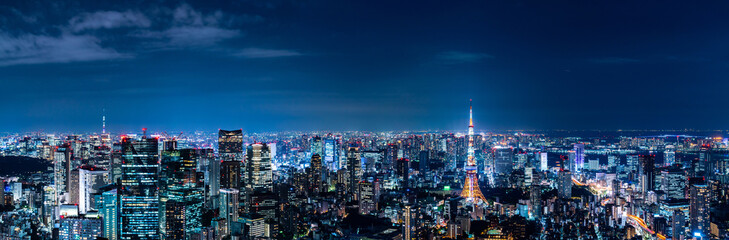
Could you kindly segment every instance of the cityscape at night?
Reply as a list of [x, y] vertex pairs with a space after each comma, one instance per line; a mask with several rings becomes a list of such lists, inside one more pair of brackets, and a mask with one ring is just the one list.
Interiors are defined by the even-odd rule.
[[0, 240], [257, 240], [261, 239], [528, 240], [729, 240], [729, 102], [725, 92], [729, 87], [729, 1], [680, 2], [672, 1], [335, 1], [326, 0], [150, 1], [35, 0], [31, 1], [0, 1]]

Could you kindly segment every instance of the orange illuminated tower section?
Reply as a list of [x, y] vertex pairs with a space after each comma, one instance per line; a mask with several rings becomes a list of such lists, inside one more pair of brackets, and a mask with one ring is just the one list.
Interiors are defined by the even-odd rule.
[[467, 162], [465, 168], [466, 173], [466, 177], [461, 195], [463, 197], [469, 202], [474, 202], [478, 199], [485, 202], [485, 199], [479, 188], [477, 174], [477, 168], [474, 153], [473, 138], [474, 132], [474, 128], [472, 112], [472, 104], [470, 104], [469, 115], [468, 143], [467, 156]]

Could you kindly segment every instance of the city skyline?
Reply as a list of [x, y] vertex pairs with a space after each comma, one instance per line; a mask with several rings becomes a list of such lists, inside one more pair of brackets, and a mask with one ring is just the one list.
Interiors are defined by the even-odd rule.
[[467, 119], [460, 111], [469, 98], [479, 108], [477, 130], [545, 129], [729, 129], [722, 119], [729, 116], [722, 90], [729, 86], [723, 79], [728, 76], [725, 43], [729, 38], [724, 29], [726, 2], [683, 3], [679, 2], [642, 3], [500, 2], [465, 1], [460, 3], [354, 2], [315, 1], [305, 2], [206, 2], [202, 1], [105, 3], [50, 1], [0, 3], [0, 80], [4, 86], [0, 90], [0, 132], [93, 132], [100, 128], [101, 115], [106, 114], [109, 132], [132, 132], [144, 127], [161, 130], [240, 129], [252, 132], [270, 132], [294, 130], [368, 130], [459, 130]]

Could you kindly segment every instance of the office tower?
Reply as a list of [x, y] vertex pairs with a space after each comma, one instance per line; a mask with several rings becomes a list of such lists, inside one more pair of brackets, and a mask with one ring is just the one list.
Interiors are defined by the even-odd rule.
[[539, 153], [540, 159], [540, 171], [547, 171], [548, 169], [548, 156], [546, 152], [542, 153]]
[[406, 189], [410, 186], [408, 185], [409, 177], [409, 169], [410, 161], [405, 158], [401, 158], [397, 160], [396, 165], [396, 174], [398, 178], [401, 182], [401, 189]]
[[410, 205], [405, 205], [404, 209], [403, 210], [403, 240], [411, 240], [412, 238], [411, 234], [412, 226], [412, 210]]
[[67, 198], [68, 188], [70, 184], [71, 164], [72, 151], [69, 144], [64, 144], [64, 145], [57, 147], [54, 156], [54, 184], [56, 191], [56, 206], [67, 202]]
[[102, 227], [103, 223], [101, 218], [95, 217], [96, 218], [78, 217], [65, 217], [60, 219], [59, 224], [59, 240], [95, 240], [103, 235]]
[[273, 192], [273, 187], [272, 164], [270, 156], [270, 150], [266, 144], [252, 144], [247, 147], [246, 161], [247, 189], [250, 193], [257, 192]]
[[574, 164], [574, 170], [570, 169], [571, 171], [576, 172], [581, 172], [584, 167], [585, 160], [584, 159], [585, 156], [584, 151], [584, 144], [574, 144], [573, 150], [574, 152], [574, 162], [571, 164]]
[[241, 171], [241, 162], [237, 160], [228, 160], [226, 161], [222, 161], [218, 164], [220, 164], [220, 188], [239, 189], [241, 181], [240, 178], [241, 174], [240, 169]]
[[675, 210], [672, 215], [671, 225], [672, 227], [672, 231], [671, 235], [672, 239], [677, 240], [683, 240], [685, 239], [686, 227], [686, 221], [685, 216], [683, 211], [679, 210]]
[[655, 155], [640, 155], [639, 158], [641, 172], [640, 173], [641, 178], [640, 180], [641, 186], [641, 190], [644, 195], [649, 191], [653, 191], [655, 184], [655, 164], [654, 166], [655, 159]]
[[399, 151], [398, 149], [398, 145], [396, 145], [391, 143], [387, 145], [385, 152], [385, 159], [383, 168], [386, 169], [392, 169], [396, 161], [399, 157], [398, 155]]
[[69, 178], [68, 193], [67, 204], [73, 204], [78, 205], [79, 203], [79, 169], [72, 169], [70, 172]]
[[348, 190], [348, 194], [352, 199], [350, 200], [356, 200], [356, 195], [357, 183], [362, 176], [361, 165], [361, 161], [359, 149], [358, 147], [354, 147], [350, 146], [347, 151], [347, 160], [348, 184], [347, 182]]
[[312, 138], [312, 142], [310, 146], [311, 146], [310, 152], [313, 154], [317, 154], [321, 156], [323, 153], [323, 148], [322, 141], [321, 137], [317, 136], [316, 136]]
[[198, 159], [196, 150], [192, 149], [182, 149], [180, 150], [171, 150], [163, 151], [162, 154], [159, 181], [161, 220], [161, 224], [164, 230], [165, 239], [188, 239], [192, 234], [201, 231], [201, 220], [203, 200], [203, 191], [197, 177], [197, 173], [196, 168]]
[[108, 184], [109, 175], [107, 170], [86, 166], [81, 166], [83, 167], [71, 171], [71, 190], [69, 196], [69, 204], [78, 204], [80, 214], [86, 214], [87, 211], [96, 210], [94, 203], [93, 195], [98, 192], [98, 189]]
[[709, 236], [710, 227], [709, 196], [710, 192], [707, 184], [703, 182], [702, 183], [698, 183], [690, 185], [690, 204], [689, 208], [690, 216], [690, 225], [692, 234], [699, 234], [702, 236]]
[[464, 169], [466, 172], [466, 176], [460, 197], [464, 197], [467, 201], [471, 203], [475, 203], [478, 198], [482, 201], [485, 201], [485, 198], [481, 192], [478, 182], [477, 174], [478, 174], [474, 152], [473, 139], [474, 132], [474, 128], [472, 110], [472, 104], [469, 107], [469, 117], [468, 136], [467, 159], [466, 165]]
[[536, 182], [533, 182], [530, 188], [530, 204], [531, 202], [530, 214], [532, 219], [540, 219], [542, 215], [542, 198], [541, 200], [542, 192], [542, 188], [540, 184]]
[[608, 168], [612, 168], [617, 166], [619, 159], [617, 155], [611, 154], [607, 156], [608, 162]]
[[335, 139], [328, 138], [324, 140], [324, 153], [323, 157], [324, 165], [328, 168], [332, 170], [338, 170], [336, 162], [339, 158], [337, 154], [338, 153], [337, 149], [337, 143]]
[[359, 195], [358, 197], [360, 214], [364, 215], [377, 210], [377, 206], [379, 197], [379, 183], [374, 179], [370, 178], [359, 182]]
[[103, 236], [110, 240], [118, 240], [120, 231], [119, 220], [120, 204], [119, 185], [110, 185], [104, 187], [99, 190], [101, 193], [98, 204], [99, 213], [102, 217], [103, 221]]
[[682, 169], [675, 167], [671, 167], [661, 171], [661, 190], [665, 193], [667, 198], [681, 199], [685, 198], [686, 178], [686, 174]]
[[219, 202], [217, 198], [220, 187], [220, 182], [221, 176], [220, 172], [221, 168], [221, 162], [217, 160], [214, 156], [214, 152], [210, 149], [198, 149], [202, 151], [197, 155], [200, 156], [200, 161], [204, 161], [208, 163], [202, 168], [200, 170], [204, 172], [205, 189], [206, 197], [206, 206], [213, 209], [217, 208], [217, 203]]
[[637, 155], [626, 155], [626, 161], [627, 169], [630, 171], [638, 171], [639, 161], [639, 156]]
[[513, 170], [513, 151], [511, 148], [500, 146], [496, 146], [493, 148], [494, 160], [494, 164], [493, 171], [495, 183], [492, 183], [499, 187], [503, 187], [508, 184], [506, 180], [508, 175], [510, 175]]
[[572, 183], [572, 175], [570, 171], [562, 169], [558, 174], [558, 194], [560, 198], [571, 198], [573, 181]]
[[122, 165], [121, 142], [116, 142], [112, 144], [111, 151], [111, 160], [110, 165], [111, 181], [109, 181], [113, 184], [118, 184], [120, 179], [121, 179], [122, 173], [122, 169], [121, 165]]
[[672, 145], [667, 145], [664, 152], [664, 165], [668, 166], [672, 165], [676, 163], [675, 160], [676, 155], [675, 154], [675, 147]]
[[224, 130], [219, 130], [218, 147], [218, 151], [222, 161], [231, 161], [235, 160], [240, 161], [242, 156], [243, 151], [242, 134], [242, 129], [240, 130], [234, 130], [230, 131]]
[[419, 168], [418, 170], [422, 172], [428, 172], [426, 171], [430, 170], [430, 164], [429, 151], [424, 150], [420, 150], [418, 155], [419, 165], [418, 163]]
[[225, 219], [224, 234], [226, 235], [230, 235], [233, 222], [237, 221], [239, 216], [238, 212], [239, 202], [239, 191], [236, 189], [220, 189], [220, 193], [219, 200], [220, 198], [219, 211], [219, 217]]
[[120, 239], [159, 239], [159, 208], [157, 182], [158, 184], [158, 163], [159, 159], [158, 150], [158, 138], [147, 138], [146, 136], [139, 140], [124, 137], [122, 140], [122, 157], [123, 161], [122, 165], [121, 188], [121, 228]]
[[322, 160], [320, 154], [314, 154], [311, 158], [309, 172], [309, 184], [310, 182], [309, 190], [318, 195], [322, 190], [322, 183], [323, 183], [322, 179], [323, 175]]

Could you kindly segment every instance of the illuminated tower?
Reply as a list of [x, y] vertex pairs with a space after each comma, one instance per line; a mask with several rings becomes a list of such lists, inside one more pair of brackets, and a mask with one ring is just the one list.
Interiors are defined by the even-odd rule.
[[485, 199], [479, 188], [477, 176], [477, 168], [475, 159], [474, 154], [473, 138], [474, 132], [473, 127], [472, 104], [470, 104], [469, 115], [468, 143], [467, 156], [467, 162], [465, 168], [466, 173], [466, 177], [461, 195], [463, 197], [469, 202], [475, 202], [477, 198], [484, 202]]

